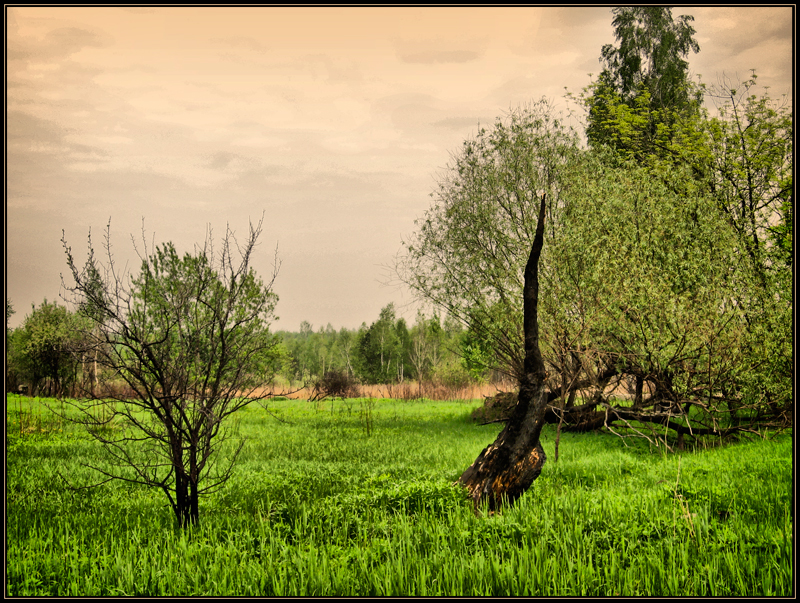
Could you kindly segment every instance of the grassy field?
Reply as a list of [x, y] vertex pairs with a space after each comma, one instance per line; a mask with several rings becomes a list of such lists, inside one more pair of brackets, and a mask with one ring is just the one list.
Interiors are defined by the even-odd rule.
[[286, 400], [269, 403], [274, 417], [255, 404], [239, 414], [229, 449], [243, 436], [247, 441], [233, 476], [224, 489], [201, 500], [200, 526], [187, 532], [177, 529], [163, 493], [120, 482], [79, 490], [68, 488], [63, 475], [75, 486], [99, 480], [83, 463], [103, 463], [101, 449], [69, 424], [60, 422], [40, 401], [7, 397], [6, 519], [7, 523], [7, 596], [44, 595], [526, 595], [793, 596], [793, 456], [791, 435], [666, 456], [606, 434], [561, 435], [559, 462], [553, 462], [554, 430], [544, 429], [544, 447], [549, 459], [540, 478], [515, 507], [498, 516], [477, 517], [462, 493], [451, 485], [500, 430], [500, 424], [477, 426], [468, 419], [478, 402], [410, 402], [355, 400], [314, 403]]

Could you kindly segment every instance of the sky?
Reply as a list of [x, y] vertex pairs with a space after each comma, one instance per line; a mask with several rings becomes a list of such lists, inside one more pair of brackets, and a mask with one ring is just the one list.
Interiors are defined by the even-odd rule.
[[[6, 7], [6, 296], [16, 311], [8, 326], [18, 327], [35, 302], [60, 300], [62, 277], [68, 278], [61, 233], [82, 265], [90, 231], [98, 249], [108, 223], [116, 265], [135, 274], [139, 265], [134, 244], [172, 241], [182, 254], [204, 240], [208, 227], [218, 242], [228, 228], [244, 239], [250, 222], [265, 221], [253, 265], [262, 278], [271, 276], [276, 249], [281, 264], [274, 288], [280, 299], [273, 329], [297, 331], [304, 319], [315, 327], [354, 328], [377, 319], [381, 308], [393, 301], [399, 314], [412, 323], [417, 309], [413, 295], [394, 280], [390, 266], [431, 202], [430, 193], [463, 141], [514, 107], [546, 96], [558, 110], [567, 111], [566, 90], [577, 93], [599, 72], [601, 46], [614, 41], [611, 9], [590, 7], [348, 8], [294, 7]], [[673, 16], [692, 14], [700, 53], [689, 56], [690, 71], [711, 86], [723, 78], [746, 80], [752, 68], [773, 97], [793, 93], [793, 8], [783, 7], [674, 7]]]

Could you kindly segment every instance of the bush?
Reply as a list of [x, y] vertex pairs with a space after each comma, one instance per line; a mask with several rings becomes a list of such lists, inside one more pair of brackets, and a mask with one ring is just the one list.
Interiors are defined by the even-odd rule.
[[347, 371], [339, 369], [333, 369], [326, 372], [323, 377], [315, 382], [310, 400], [315, 401], [328, 397], [337, 398], [355, 398], [360, 397], [359, 385]]

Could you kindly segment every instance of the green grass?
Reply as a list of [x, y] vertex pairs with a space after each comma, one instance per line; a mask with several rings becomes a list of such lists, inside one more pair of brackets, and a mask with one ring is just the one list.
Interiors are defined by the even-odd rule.
[[510, 595], [793, 596], [793, 555], [792, 436], [664, 456], [605, 434], [562, 434], [558, 463], [553, 462], [554, 429], [545, 428], [543, 444], [550, 459], [532, 489], [511, 509], [494, 517], [476, 517], [463, 494], [451, 485], [499, 431], [500, 425], [475, 426], [467, 417], [477, 403], [346, 400], [316, 404], [289, 400], [271, 401], [269, 408], [282, 422], [255, 405], [238, 414], [228, 452], [243, 436], [247, 441], [233, 476], [223, 489], [201, 500], [200, 526], [187, 532], [177, 529], [163, 493], [116, 481], [92, 489], [70, 490], [61, 475], [77, 486], [99, 480], [83, 463], [102, 462], [101, 450], [75, 427], [52, 416], [43, 401], [7, 398], [7, 596], [218, 595]]

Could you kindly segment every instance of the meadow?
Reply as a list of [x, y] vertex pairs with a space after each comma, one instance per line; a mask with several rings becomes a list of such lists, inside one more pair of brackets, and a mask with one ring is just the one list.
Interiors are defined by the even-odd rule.
[[477, 425], [468, 417], [479, 401], [406, 401], [363, 399], [324, 401], [273, 400], [267, 408], [251, 405], [238, 414], [225, 454], [247, 438], [236, 468], [226, 487], [200, 500], [200, 526], [180, 531], [163, 493], [120, 481], [81, 489], [101, 479], [84, 464], [103, 463], [102, 449], [77, 428], [47, 410], [60, 402], [8, 396], [6, 420], [6, 596], [219, 595], [282, 596], [421, 595], [793, 596], [793, 455], [791, 434], [672, 454], [604, 433], [561, 434], [558, 461], [554, 459], [555, 430], [547, 426], [542, 441], [549, 458], [539, 479], [514, 507], [494, 516], [476, 515], [464, 494], [452, 484], [501, 429], [501, 424]]

